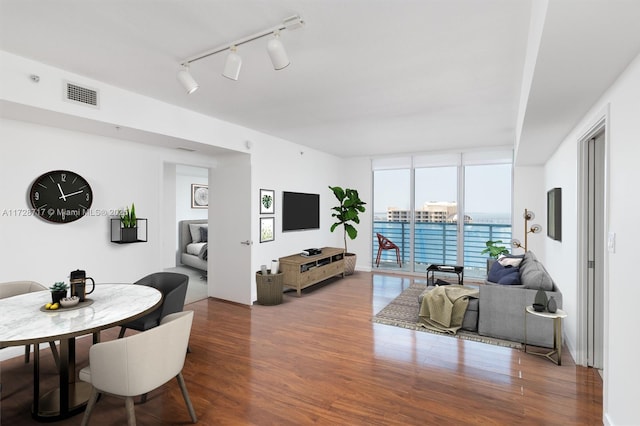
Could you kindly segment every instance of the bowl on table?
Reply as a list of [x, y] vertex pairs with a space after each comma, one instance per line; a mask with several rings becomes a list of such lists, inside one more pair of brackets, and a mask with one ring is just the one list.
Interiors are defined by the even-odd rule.
[[62, 307], [71, 307], [77, 305], [79, 302], [79, 297], [77, 296], [71, 296], [73, 297], [64, 298], [60, 300], [60, 303]]
[[543, 312], [545, 309], [545, 305], [536, 303], [533, 304], [533, 309], [537, 312]]

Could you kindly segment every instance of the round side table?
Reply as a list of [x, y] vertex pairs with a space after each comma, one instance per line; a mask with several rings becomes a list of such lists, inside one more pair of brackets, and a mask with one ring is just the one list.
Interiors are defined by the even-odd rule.
[[[527, 306], [525, 309], [525, 322], [524, 345], [525, 353], [529, 353], [535, 355], [542, 356], [550, 360], [558, 365], [561, 365], [562, 339], [562, 319], [568, 316], [566, 312], [559, 308], [555, 313], [552, 313], [547, 311], [539, 312], [534, 310], [533, 306]], [[554, 322], [554, 347], [552, 351], [544, 353], [542, 352], [532, 352], [527, 350], [526, 320], [528, 315], [532, 315], [544, 318], [552, 319]], [[552, 358], [555, 354], [557, 359]]]

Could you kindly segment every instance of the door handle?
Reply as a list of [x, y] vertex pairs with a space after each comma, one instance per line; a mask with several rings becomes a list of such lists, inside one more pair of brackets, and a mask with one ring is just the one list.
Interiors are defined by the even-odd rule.
[[244, 245], [252, 245], [252, 241], [248, 240], [243, 241], [239, 242]]

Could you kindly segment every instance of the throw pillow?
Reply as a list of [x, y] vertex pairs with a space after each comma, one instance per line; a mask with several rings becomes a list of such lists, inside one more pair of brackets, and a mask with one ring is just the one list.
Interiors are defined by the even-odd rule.
[[510, 272], [500, 278], [497, 283], [503, 285], [519, 285], [521, 284], [520, 273], [518, 268], [514, 268], [510, 270]]
[[203, 227], [208, 227], [208, 224], [189, 224], [189, 228], [193, 243], [197, 243], [201, 242], [201, 237], [200, 228]]
[[540, 289], [548, 291], [553, 291], [553, 281], [541, 263], [537, 261], [529, 261], [525, 269], [521, 269], [521, 281], [525, 288], [532, 289]]
[[200, 227], [201, 242], [208, 242], [208, 227], [204, 226]]
[[501, 255], [498, 259], [499, 263], [504, 266], [508, 266], [519, 267], [524, 257], [523, 255], [516, 256], [512, 255]]
[[487, 279], [490, 282], [498, 283], [501, 278], [506, 275], [518, 269], [511, 266], [503, 266], [498, 262], [494, 262], [489, 272]]

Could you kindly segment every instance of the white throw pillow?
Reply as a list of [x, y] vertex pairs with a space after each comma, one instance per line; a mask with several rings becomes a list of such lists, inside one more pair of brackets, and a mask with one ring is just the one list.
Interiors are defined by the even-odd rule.
[[513, 257], [501, 255], [498, 259], [498, 261], [501, 265], [507, 267], [505, 266], [519, 267], [519, 266], [523, 259], [522, 257]]
[[192, 238], [192, 243], [197, 243], [201, 242], [201, 235], [200, 228], [203, 227], [207, 228], [209, 224], [189, 224], [190, 233]]

